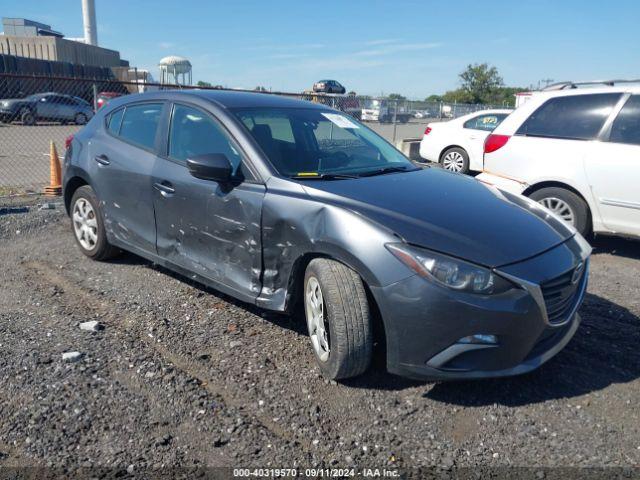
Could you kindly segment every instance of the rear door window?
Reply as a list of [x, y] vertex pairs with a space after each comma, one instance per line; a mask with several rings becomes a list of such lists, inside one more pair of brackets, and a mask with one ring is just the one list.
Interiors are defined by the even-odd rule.
[[550, 99], [537, 109], [523, 124], [516, 133], [521, 135], [583, 140], [590, 140], [596, 138], [604, 123], [611, 113], [621, 94], [617, 93], [607, 93], [605, 94], [587, 94], [558, 97]]
[[612, 125], [609, 141], [612, 142], [636, 145], [640, 145], [640, 95], [632, 95], [627, 101], [614, 121]]
[[119, 137], [125, 140], [147, 149], [154, 149], [156, 133], [160, 119], [163, 105], [160, 103], [150, 103], [148, 104], [131, 105], [126, 107], [122, 120], [119, 135]]
[[486, 131], [491, 131], [495, 129], [507, 116], [507, 114], [484, 114], [486, 115], [481, 115], [466, 121], [463, 126], [464, 128], [471, 129], [481, 130]]

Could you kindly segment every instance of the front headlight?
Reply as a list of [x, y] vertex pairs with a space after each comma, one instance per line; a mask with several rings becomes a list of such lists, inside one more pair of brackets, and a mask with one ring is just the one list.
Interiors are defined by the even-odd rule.
[[514, 284], [486, 268], [461, 260], [427, 250], [398, 243], [386, 244], [387, 249], [402, 262], [419, 275], [451, 289], [472, 293], [488, 295], [501, 293], [514, 288]]

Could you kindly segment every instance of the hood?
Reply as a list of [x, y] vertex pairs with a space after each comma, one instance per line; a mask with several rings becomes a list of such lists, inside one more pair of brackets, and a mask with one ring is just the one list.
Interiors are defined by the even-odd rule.
[[390, 174], [350, 180], [316, 181], [303, 184], [310, 197], [348, 208], [386, 227], [409, 243], [490, 267], [496, 267], [520, 261], [543, 252], [565, 241], [576, 232], [534, 202], [521, 196], [506, 193], [485, 185], [470, 177], [449, 172], [439, 168], [427, 168], [420, 171]]

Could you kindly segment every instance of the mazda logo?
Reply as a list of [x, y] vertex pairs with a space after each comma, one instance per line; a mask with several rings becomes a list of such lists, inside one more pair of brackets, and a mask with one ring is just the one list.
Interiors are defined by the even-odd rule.
[[574, 284], [578, 282], [581, 276], [584, 266], [584, 262], [580, 261], [582, 262], [579, 262], [574, 271], [571, 280], [572, 284]]

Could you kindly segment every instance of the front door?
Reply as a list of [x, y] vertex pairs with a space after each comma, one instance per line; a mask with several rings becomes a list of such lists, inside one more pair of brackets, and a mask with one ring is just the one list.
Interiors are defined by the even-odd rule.
[[94, 187], [102, 205], [107, 235], [117, 243], [136, 251], [155, 253], [156, 230], [153, 208], [151, 175], [156, 159], [156, 140], [158, 127], [164, 106], [163, 102], [155, 102], [128, 105], [110, 114], [105, 128], [100, 128], [88, 146], [91, 159], [89, 175], [94, 179]]
[[612, 124], [607, 141], [595, 142], [586, 157], [585, 167], [590, 186], [598, 206], [603, 222], [607, 228], [615, 232], [640, 236], [640, 95], [632, 95], [626, 102]]
[[[166, 156], [158, 160], [153, 172], [153, 195], [157, 226], [157, 250], [159, 255], [174, 264], [214, 281], [248, 300], [255, 299], [260, 292], [261, 254], [261, 212], [265, 189], [264, 185], [256, 182], [244, 164], [240, 149], [220, 123], [207, 113], [193, 106], [175, 104], [171, 118]], [[193, 177], [186, 167], [186, 160], [201, 154], [222, 153], [230, 160], [238, 181], [226, 185]]]

